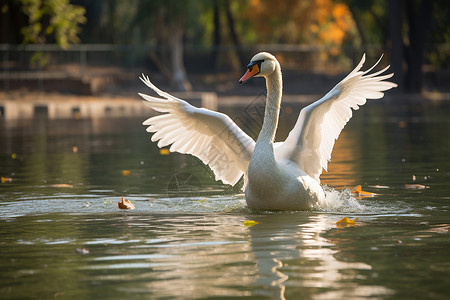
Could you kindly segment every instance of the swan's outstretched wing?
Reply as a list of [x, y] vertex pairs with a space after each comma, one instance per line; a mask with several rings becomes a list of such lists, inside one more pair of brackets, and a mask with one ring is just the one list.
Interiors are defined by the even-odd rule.
[[394, 74], [379, 75], [386, 71], [389, 66], [380, 71], [368, 74], [378, 63], [381, 59], [371, 68], [364, 72], [360, 70], [365, 60], [365, 55], [354, 70], [321, 99], [302, 109], [296, 124], [293, 129], [289, 134], [285, 142], [277, 144], [275, 148], [275, 155], [277, 160], [289, 159], [293, 161], [307, 174], [318, 181], [323, 168], [327, 171], [327, 163], [331, 158], [331, 154], [335, 141], [345, 125], [352, 116], [352, 109], [357, 110], [360, 106], [365, 104], [367, 99], [378, 99], [383, 97], [383, 92], [397, 86], [396, 84], [385, 80], [392, 77]]
[[202, 108], [197, 108], [184, 101], [158, 89], [146, 76], [142, 75], [142, 81], [163, 98], [158, 98], [139, 93], [139, 95], [145, 99], [145, 103], [153, 109], [166, 114], [151, 117], [142, 123], [147, 127], [147, 132], [154, 132], [151, 141], [158, 141], [158, 147], [165, 147], [170, 145], [170, 152], [188, 153], [196, 156], [213, 170], [216, 180], [221, 180], [225, 183], [233, 185], [237, 183], [244, 173], [246, 174], [249, 162], [256, 142], [244, 132], [225, 114]]

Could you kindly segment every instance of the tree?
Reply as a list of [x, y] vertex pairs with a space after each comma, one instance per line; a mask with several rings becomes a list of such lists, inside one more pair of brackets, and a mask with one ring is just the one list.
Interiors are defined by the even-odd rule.
[[78, 35], [81, 29], [79, 25], [86, 22], [86, 18], [84, 17], [85, 11], [83, 7], [70, 4], [68, 0], [20, 0], [23, 12], [28, 18], [28, 25], [24, 26], [21, 31], [24, 43], [35, 43], [42, 44], [54, 40], [57, 44], [63, 48], [67, 48], [70, 44], [80, 42]]
[[1, 21], [0, 26], [5, 28], [1, 31], [0, 42], [5, 43], [19, 43], [32, 44], [55, 43], [59, 45], [63, 48], [67, 48], [71, 44], [80, 42], [78, 35], [81, 30], [80, 25], [86, 22], [85, 14], [85, 10], [82, 6], [69, 4], [69, 0], [0, 0], [0, 9]]
[[[403, 84], [406, 91], [413, 93], [419, 93], [422, 88], [422, 68], [424, 61], [425, 46], [431, 23], [433, 0], [428, 0], [416, 1], [410, 0], [407, 4], [396, 0], [388, 0], [389, 14], [389, 35], [391, 43], [391, 54], [394, 72], [396, 73], [395, 81], [401, 85]], [[405, 61], [407, 66], [407, 71], [405, 77], [403, 74], [402, 62]], [[408, 27], [407, 36], [403, 36], [403, 28]], [[403, 12], [406, 16], [406, 22], [403, 21]], [[407, 44], [403, 41], [406, 40]]]
[[[189, 5], [193, 5], [192, 1], [181, 1], [172, 0], [168, 1], [140, 1], [139, 12], [136, 17], [136, 21], [140, 26], [142, 35], [144, 40], [149, 39], [154, 40], [159, 47], [149, 55], [153, 61], [179, 91], [187, 91], [192, 90], [192, 86], [187, 76], [184, 64], [184, 48], [183, 39], [188, 15], [185, 13], [191, 11]], [[149, 27], [143, 28], [142, 26], [147, 22], [146, 17], [150, 22]], [[145, 12], [152, 12], [150, 16], [146, 15]]]
[[254, 0], [250, 2], [248, 7], [244, 13], [245, 17], [251, 20], [255, 30], [259, 36], [260, 42], [265, 43], [283, 43], [287, 44], [310, 43], [326, 44], [340, 46], [349, 32], [354, 27], [354, 23], [347, 5], [342, 3], [336, 3], [331, 0], [312, 1], [306, 0], [288, 0], [280, 2], [268, 0]]
[[[379, 1], [368, 1], [346, 0], [352, 12], [353, 17], [358, 25], [358, 31], [364, 43], [383, 44], [385, 48], [390, 50], [391, 63], [394, 74], [393, 81], [399, 84], [398, 90], [402, 90], [413, 93], [421, 92], [423, 75], [422, 68], [425, 62], [425, 56], [427, 51], [430, 56], [434, 58], [434, 64], [438, 67], [442, 67], [448, 57], [437, 47], [426, 46], [431, 42], [435, 44], [448, 43], [450, 39], [448, 17], [449, 5], [447, 0], [388, 0], [384, 3]], [[438, 30], [431, 31], [432, 26]]]
[[428, 36], [431, 24], [433, 1], [431, 0], [423, 0], [421, 1], [410, 1], [410, 5], [406, 5], [406, 11], [407, 21], [409, 25], [409, 44], [406, 48], [406, 52], [405, 56], [408, 66], [408, 72], [406, 78], [406, 88], [408, 92], [420, 93], [422, 86], [422, 67], [424, 62], [425, 46]]

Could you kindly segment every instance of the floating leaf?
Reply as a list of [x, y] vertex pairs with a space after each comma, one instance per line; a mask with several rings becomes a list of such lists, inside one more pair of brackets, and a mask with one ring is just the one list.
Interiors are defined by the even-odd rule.
[[122, 170], [122, 172], [121, 172], [123, 176], [128, 176], [132, 173], [131, 172], [130, 170]]
[[12, 182], [13, 181], [12, 178], [8, 177], [1, 177], [1, 183]]
[[405, 184], [405, 188], [408, 189], [412, 189], [419, 190], [429, 188], [429, 186], [427, 186], [419, 184]]
[[69, 184], [52, 184], [48, 186], [51, 186], [49, 187], [62, 188], [73, 188], [73, 185]]
[[82, 255], [86, 255], [90, 253], [90, 251], [88, 249], [84, 248], [76, 248], [76, 250], [75, 248], [76, 252]]
[[355, 223], [358, 219], [359, 218], [354, 218], [356, 219], [352, 220], [347, 217], [345, 217], [335, 223], [339, 226], [337, 227], [344, 227], [351, 226], [355, 225]]
[[363, 186], [359, 185], [355, 187], [354, 187], [351, 192], [356, 195], [356, 196], [360, 198], [367, 197], [372, 197], [376, 195], [375, 193], [368, 192], [362, 191], [362, 187]]
[[127, 199], [124, 199], [122, 195], [122, 201], [120, 202], [118, 202], [118, 207], [121, 209], [135, 209], [134, 205]]
[[160, 155], [169, 155], [170, 153], [169, 149], [162, 148], [164, 149], [160, 149]]
[[441, 233], [449, 233], [450, 228], [450, 224], [442, 224], [438, 225], [433, 225], [432, 228], [420, 231], [422, 232], [426, 232]]
[[382, 189], [387, 189], [391, 188], [389, 186], [381, 185], [370, 185], [369, 187], [373, 188]]
[[243, 222], [244, 224], [244, 226], [250, 227], [255, 225], [260, 223], [253, 220], [247, 220]]

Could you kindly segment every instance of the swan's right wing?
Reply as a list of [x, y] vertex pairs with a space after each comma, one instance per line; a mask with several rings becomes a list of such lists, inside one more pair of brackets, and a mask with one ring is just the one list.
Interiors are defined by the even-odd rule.
[[275, 155], [277, 160], [289, 159], [296, 163], [305, 173], [319, 182], [319, 177], [323, 169], [327, 170], [327, 164], [331, 157], [331, 153], [335, 142], [343, 128], [352, 116], [352, 109], [357, 110], [360, 106], [365, 104], [367, 99], [378, 99], [383, 97], [383, 92], [397, 86], [396, 84], [385, 80], [393, 76], [393, 74], [381, 75], [389, 66], [380, 71], [374, 73], [368, 74], [376, 65], [364, 72], [360, 70], [365, 60], [365, 54], [361, 61], [354, 70], [321, 99], [313, 103], [302, 109], [296, 124], [293, 129], [289, 134], [285, 142], [276, 144]]
[[147, 127], [147, 132], [154, 132], [151, 141], [157, 141], [160, 148], [170, 145], [170, 151], [190, 154], [196, 156], [213, 170], [216, 180], [221, 180], [227, 184], [235, 185], [239, 180], [246, 173], [255, 144], [254, 140], [244, 132], [225, 114], [202, 108], [197, 108], [182, 100], [160, 90], [150, 82], [149, 78], [143, 75], [141, 79], [145, 84], [163, 98], [158, 98], [139, 93], [146, 101], [145, 103], [153, 109], [166, 114], [151, 117], [142, 123]]

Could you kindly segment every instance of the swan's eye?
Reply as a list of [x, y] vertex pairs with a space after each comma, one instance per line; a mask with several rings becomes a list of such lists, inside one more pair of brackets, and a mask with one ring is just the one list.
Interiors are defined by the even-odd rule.
[[252, 66], [251, 68], [250, 66], [249, 71], [252, 72], [253, 68]]

